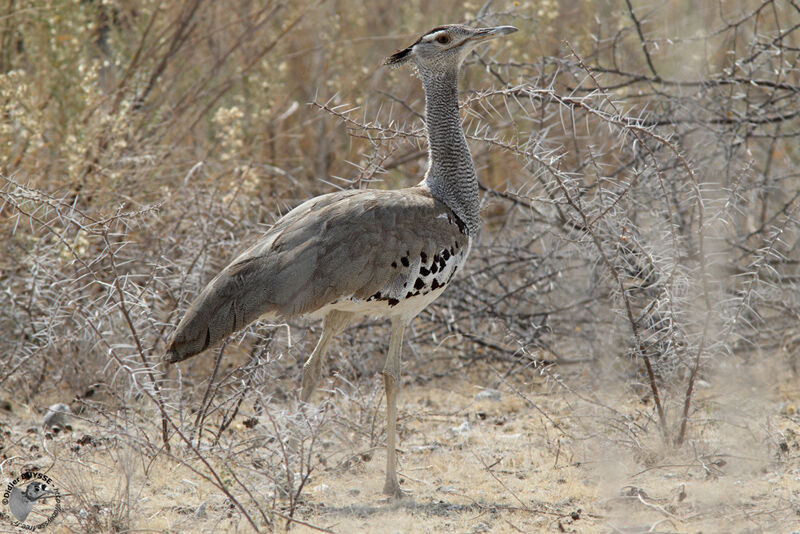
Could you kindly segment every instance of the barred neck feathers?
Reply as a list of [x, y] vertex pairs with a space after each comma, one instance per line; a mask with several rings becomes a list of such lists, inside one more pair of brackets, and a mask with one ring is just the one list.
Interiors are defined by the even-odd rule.
[[434, 72], [420, 71], [426, 99], [426, 124], [429, 147], [429, 162], [424, 181], [434, 197], [446, 204], [466, 225], [470, 235], [475, 236], [480, 226], [478, 183], [473, 163], [461, 124], [458, 107], [458, 68]]

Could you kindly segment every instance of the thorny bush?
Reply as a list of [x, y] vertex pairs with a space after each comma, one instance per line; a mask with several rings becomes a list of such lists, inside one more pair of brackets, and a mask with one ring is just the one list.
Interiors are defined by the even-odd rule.
[[[288, 442], [312, 443], [325, 417], [310, 416], [306, 437], [289, 437], [268, 400], [292, 395], [276, 383], [292, 384], [315, 333], [257, 324], [233, 338], [224, 350], [245, 366], [231, 369], [218, 361], [212, 374], [181, 375], [159, 363], [164, 344], [188, 303], [217, 270], [290, 206], [334, 187], [400, 187], [417, 181], [426, 164], [421, 92], [408, 73], [379, 69], [379, 60], [397, 43], [340, 42], [339, 37], [390, 35], [398, 29], [377, 10], [366, 20], [334, 17], [318, 2], [233, 2], [222, 5], [195, 0], [164, 6], [146, 1], [138, 7], [90, 2], [38, 10], [12, 2], [0, 16], [0, 203], [1, 229], [0, 387], [21, 402], [35, 404], [63, 382], [77, 395], [74, 404], [109, 414], [145, 394], [163, 436], [177, 435], [202, 459], [207, 443], [216, 444], [249, 395], [268, 408], [273, 432], [269, 466], [301, 478], [270, 475], [276, 486], [298, 495], [313, 460], [306, 448], [294, 457]], [[485, 225], [465, 271], [408, 334], [416, 350], [445, 349], [464, 364], [487, 358], [513, 372], [541, 373], [566, 386], [559, 366], [608, 369], [653, 406], [644, 423], [628, 429], [636, 434], [656, 429], [666, 442], [681, 444], [692, 432], [694, 389], [714, 362], [766, 353], [795, 364], [800, 346], [800, 305], [798, 228], [800, 104], [800, 8], [792, 0], [705, 4], [690, 14], [666, 4], [636, 7], [628, 0], [567, 13], [582, 35], [569, 34], [557, 16], [548, 24], [526, 2], [503, 14], [485, 9], [466, 22], [520, 26], [504, 47], [482, 49], [468, 59], [462, 102], [465, 126], [482, 183]], [[372, 328], [354, 328], [341, 341], [359, 349], [338, 368], [343, 388], [376, 369], [368, 357], [384, 353], [385, 340]], [[370, 427], [376, 411], [357, 400], [360, 429]], [[404, 26], [424, 29], [426, 13], [403, 12]], [[206, 475], [227, 487], [209, 462]], [[103, 402], [87, 398], [97, 390], [104, 392]], [[446, 4], [453, 21], [460, 8]], [[374, 390], [362, 397], [380, 402]], [[299, 34], [316, 36], [311, 46]], [[191, 418], [186, 406], [201, 406]]]

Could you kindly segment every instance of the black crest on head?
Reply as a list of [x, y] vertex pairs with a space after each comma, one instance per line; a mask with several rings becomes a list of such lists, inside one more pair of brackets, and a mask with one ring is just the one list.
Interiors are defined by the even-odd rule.
[[390, 56], [385, 60], [384, 64], [392, 67], [396, 67], [408, 60], [408, 56], [411, 51], [412, 46], [402, 50], [396, 52]]
[[448, 28], [448, 26], [437, 26], [429, 31], [408, 47], [402, 50], [397, 51], [385, 60], [384, 64], [392, 67], [396, 67], [404, 63], [409, 59], [409, 55], [413, 47], [421, 41], [426, 36]]

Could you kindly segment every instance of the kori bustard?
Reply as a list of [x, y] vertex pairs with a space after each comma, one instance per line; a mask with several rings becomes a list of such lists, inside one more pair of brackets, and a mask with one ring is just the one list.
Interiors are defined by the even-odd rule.
[[391, 318], [391, 329], [387, 359], [383, 372], [387, 402], [387, 462], [384, 494], [401, 496], [396, 471], [396, 402], [400, 377], [400, 353], [405, 328], [414, 317], [443, 292], [466, 259], [480, 225], [477, 177], [461, 124], [458, 106], [458, 76], [461, 64], [473, 48], [481, 42], [516, 31], [514, 27], [473, 28], [458, 24], [433, 28], [408, 47], [395, 53], [384, 62], [391, 67], [407, 63], [415, 66], [424, 87], [429, 161], [424, 178], [418, 185], [400, 190], [351, 190], [327, 194], [308, 200], [286, 214], [257, 242], [224, 268], [198, 295], [180, 322], [165, 353], [169, 362], [178, 362], [212, 347], [258, 318], [273, 319], [302, 315], [323, 319], [322, 337], [304, 365], [301, 400], [307, 402], [321, 378], [323, 360], [333, 337], [345, 329], [355, 316], [371, 315]]

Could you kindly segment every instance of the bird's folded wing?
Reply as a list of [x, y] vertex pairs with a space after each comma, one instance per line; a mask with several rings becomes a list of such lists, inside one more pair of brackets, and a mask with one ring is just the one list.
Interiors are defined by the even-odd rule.
[[419, 186], [396, 191], [362, 190], [327, 194], [305, 202], [281, 218], [265, 236], [239, 256], [208, 284], [192, 304], [177, 328], [166, 357], [171, 361], [179, 361], [204, 350], [261, 316], [285, 317], [311, 313], [343, 298], [366, 299], [390, 285], [399, 277], [408, 276], [408, 269], [422, 253], [432, 256], [443, 249], [466, 243], [466, 230], [450, 209], [432, 197], [426, 188]]

